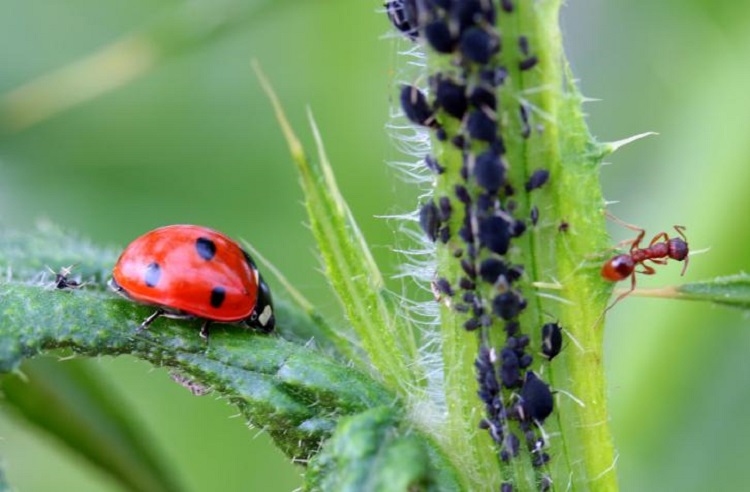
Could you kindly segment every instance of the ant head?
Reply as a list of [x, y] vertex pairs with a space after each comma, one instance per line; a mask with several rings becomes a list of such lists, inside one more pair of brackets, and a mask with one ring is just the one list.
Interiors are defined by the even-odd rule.
[[668, 241], [668, 253], [669, 257], [675, 260], [679, 261], [683, 261], [688, 257], [689, 249], [687, 242], [680, 238], [673, 238]]
[[635, 262], [631, 256], [626, 254], [615, 256], [604, 264], [601, 271], [601, 275], [606, 279], [614, 282], [623, 280], [633, 274], [635, 267]]

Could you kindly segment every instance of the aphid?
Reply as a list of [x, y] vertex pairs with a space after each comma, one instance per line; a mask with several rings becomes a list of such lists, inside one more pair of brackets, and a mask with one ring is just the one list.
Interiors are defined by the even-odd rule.
[[[684, 233], [685, 227], [677, 225], [673, 227], [680, 237], [670, 238], [666, 232], [662, 232], [654, 236], [646, 248], [640, 248], [640, 243], [645, 236], [645, 230], [631, 226], [630, 227], [640, 232], [631, 245], [629, 253], [617, 255], [606, 262], [602, 267], [601, 274], [604, 279], [615, 282], [631, 278], [631, 288], [619, 296], [605, 311], [610, 309], [616, 304], [635, 290], [636, 284], [636, 273], [651, 275], [655, 273], [655, 269], [644, 262], [648, 261], [661, 265], [667, 264], [668, 259], [685, 262], [681, 274], [684, 275], [688, 265], [688, 259], [689, 249], [686, 237]], [[638, 264], [642, 267], [641, 271], [635, 271]]]
[[525, 380], [520, 391], [520, 399], [518, 407], [519, 416], [522, 421], [535, 421], [541, 424], [553, 412], [554, 400], [548, 385], [541, 380], [533, 371], [527, 371]]
[[505, 179], [505, 167], [500, 156], [490, 150], [484, 152], [477, 157], [474, 164], [473, 173], [478, 185], [492, 195], [497, 194]]
[[563, 221], [559, 224], [558, 229], [558, 231], [562, 233], [567, 233], [570, 227], [570, 225], [568, 222], [564, 221]]
[[474, 110], [469, 115], [466, 123], [466, 127], [470, 137], [474, 139], [489, 142], [496, 140], [497, 130], [497, 122], [483, 111], [481, 110]]
[[536, 206], [532, 206], [530, 213], [530, 218], [532, 225], [536, 226], [538, 222], [539, 218], [539, 211], [537, 206], [535, 205]]
[[385, 3], [386, 12], [391, 22], [395, 28], [413, 40], [417, 38], [416, 19], [416, 0], [392, 0]]
[[550, 361], [560, 353], [562, 346], [562, 331], [560, 326], [556, 323], [545, 323], [542, 328], [542, 354]]
[[493, 313], [504, 320], [511, 320], [517, 317], [524, 307], [522, 300], [514, 291], [507, 291], [506, 292], [499, 294], [493, 299], [492, 303]]
[[544, 169], [537, 169], [531, 176], [525, 185], [526, 192], [532, 191], [541, 187], [548, 181], [550, 174], [548, 170]]
[[415, 124], [425, 126], [435, 126], [436, 122], [434, 118], [434, 114], [428, 103], [425, 94], [414, 86], [406, 85], [402, 85], [400, 97], [402, 108], [406, 117]]
[[434, 50], [440, 53], [452, 53], [455, 49], [456, 41], [447, 23], [442, 20], [436, 20], [424, 26], [424, 35], [427, 41]]
[[518, 44], [522, 54], [528, 56], [529, 52], [529, 41], [527, 36], [523, 35], [521, 35], [518, 39]]
[[55, 272], [48, 268], [55, 276], [54, 285], [56, 289], [62, 290], [73, 289], [77, 289], [81, 287], [85, 284], [75, 279], [71, 279], [70, 276], [75, 265], [70, 266], [61, 268], [59, 272]]
[[510, 225], [503, 217], [493, 216], [485, 219], [479, 222], [478, 235], [480, 242], [491, 251], [500, 255], [507, 254], [511, 236]]
[[487, 64], [493, 55], [498, 51], [499, 45], [498, 40], [489, 32], [477, 27], [469, 27], [461, 36], [459, 43], [459, 49], [464, 56], [471, 61], [481, 64]]
[[434, 290], [442, 294], [449, 296], [453, 296], [455, 293], [448, 280], [444, 278], [438, 278], [434, 283]]
[[477, 329], [480, 325], [480, 321], [478, 319], [474, 318], [469, 318], [463, 325], [464, 329], [468, 331], [473, 331]]
[[463, 118], [468, 106], [468, 101], [465, 92], [465, 87], [450, 80], [442, 79], [437, 83], [436, 94], [436, 102], [441, 107], [450, 115], [458, 119]]
[[452, 208], [450, 200], [448, 196], [444, 196], [439, 199], [439, 216], [441, 221], [446, 222], [450, 219], [452, 212]]
[[499, 372], [502, 383], [506, 388], [512, 388], [518, 385], [520, 378], [520, 370], [518, 358], [515, 352], [511, 349], [503, 348], [500, 354], [501, 363]]
[[465, 290], [474, 290], [476, 287], [475, 283], [469, 279], [465, 277], [462, 277], [459, 281], [459, 287]]
[[522, 138], [526, 139], [530, 137], [531, 133], [531, 126], [529, 121], [529, 117], [528, 110], [525, 104], [521, 104], [519, 107], [519, 112], [521, 120], [522, 125], [521, 134]]
[[462, 32], [466, 29], [482, 20], [490, 24], [495, 24], [495, 12], [491, 2], [479, 0], [462, 0], [455, 3], [451, 13], [453, 18], [459, 22], [459, 27]]
[[497, 100], [494, 92], [484, 87], [479, 86], [474, 89], [469, 96], [469, 102], [478, 108], [488, 108], [494, 111], [497, 109]]
[[444, 225], [446, 226], [441, 227], [439, 231], [439, 237], [440, 241], [444, 244], [447, 244], [450, 240], [450, 229], [448, 225]]
[[458, 200], [467, 205], [471, 204], [471, 197], [466, 187], [459, 185], [455, 185], [454, 191]]
[[482, 81], [489, 84], [494, 87], [502, 85], [507, 78], [508, 74], [506, 67], [498, 67], [500, 68], [486, 69], [480, 72], [480, 77]]
[[524, 59], [519, 62], [519, 69], [522, 71], [529, 70], [535, 66], [536, 66], [538, 62], [538, 58], [535, 56], [531, 56], [529, 57]]
[[436, 173], [437, 174], [441, 174], [445, 172], [445, 168], [439, 164], [435, 157], [430, 155], [426, 155], [424, 159], [425, 165], [428, 169]]
[[490, 258], [483, 261], [480, 265], [479, 272], [481, 277], [484, 281], [494, 285], [500, 276], [506, 274], [508, 270], [507, 265], [502, 260]]
[[275, 323], [270, 291], [250, 256], [235, 242], [223, 234], [208, 228], [192, 225], [172, 225], [153, 230], [134, 240], [121, 254], [113, 270], [109, 287], [125, 297], [141, 303], [156, 306], [157, 310], [141, 324], [140, 329], [145, 329], [160, 316], [176, 318], [200, 318], [205, 320], [200, 333], [203, 338], [208, 339], [209, 326], [213, 322], [242, 324], [266, 332], [273, 330]]
[[436, 241], [440, 224], [439, 212], [437, 207], [434, 202], [431, 200], [421, 207], [419, 214], [419, 222], [420, 226], [427, 236], [430, 241]]

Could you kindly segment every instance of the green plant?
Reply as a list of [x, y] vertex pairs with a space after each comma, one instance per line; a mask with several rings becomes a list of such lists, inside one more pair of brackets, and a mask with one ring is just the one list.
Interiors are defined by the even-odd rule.
[[[563, 64], [556, 30], [557, 2], [542, 2], [534, 8], [520, 6], [513, 21], [500, 29], [511, 41], [524, 33], [541, 61], [537, 71], [511, 73], [511, 82], [499, 90], [500, 107], [516, 108], [522, 99], [543, 120], [544, 131], [527, 141], [522, 138], [524, 120], [509, 117], [501, 132], [506, 138], [510, 182], [517, 188], [515, 217], [525, 217], [536, 204], [547, 223], [515, 241], [510, 260], [526, 267], [526, 276], [517, 286], [530, 303], [518, 320], [534, 346], [540, 346], [538, 327], [545, 321], [545, 311], [556, 317], [582, 347], [569, 346], [544, 375], [558, 389], [567, 391], [577, 399], [560, 394], [559, 405], [545, 427], [562, 436], [563, 445], [551, 440], [553, 460], [538, 472], [525, 452], [507, 468], [499, 466], [495, 444], [476, 428], [484, 405], [476, 396], [474, 363], [481, 344], [503, 346], [502, 331], [483, 332], [484, 340], [461, 328], [467, 318], [442, 304], [439, 334], [440, 350], [431, 353], [420, 333], [405, 319], [401, 300], [386, 290], [380, 274], [336, 186], [319, 138], [318, 167], [308, 161], [287, 123], [282, 124], [301, 175], [311, 222], [331, 281], [362, 345], [350, 343], [351, 333], [332, 330], [306, 302], [279, 302], [283, 339], [268, 339], [228, 330], [215, 336], [207, 349], [183, 323], [172, 323], [157, 332], [134, 336], [134, 328], [147, 311], [105, 294], [102, 289], [115, 254], [49, 229], [28, 235], [4, 234], [3, 264], [12, 266], [11, 279], [2, 286], [2, 357], [6, 371], [15, 368], [22, 358], [59, 347], [86, 355], [128, 353], [177, 369], [234, 400], [248, 419], [263, 424], [289, 456], [308, 458], [326, 437], [333, 435], [310, 467], [309, 487], [333, 490], [344, 485], [428, 489], [476, 488], [509, 480], [520, 490], [532, 490], [547, 472], [559, 484], [572, 475], [576, 489], [614, 488], [613, 455], [607, 425], [597, 425], [607, 418], [601, 362], [601, 329], [596, 326], [610, 290], [598, 277], [599, 256], [607, 247], [598, 178], [598, 160], [617, 147], [597, 144], [588, 136], [579, 109], [581, 101]], [[59, 293], [28, 284], [48, 264], [59, 265], [77, 264], [76, 271], [93, 282], [85, 290]], [[437, 179], [436, 198], [448, 195], [455, 213], [449, 224], [455, 232], [462, 224], [459, 205], [450, 192], [459, 179], [462, 157], [449, 144], [435, 143], [440, 163], [448, 171]], [[437, 271], [452, 284], [461, 274], [451, 248], [437, 245]], [[522, 184], [540, 166], [550, 170], [552, 177], [545, 189], [525, 194]], [[574, 302], [572, 306], [532, 294], [552, 279], [560, 279], [545, 293]], [[511, 48], [503, 51], [503, 64], [513, 67], [523, 52]], [[303, 346], [311, 332], [324, 344], [323, 355]], [[447, 70], [444, 57], [432, 54], [427, 63], [432, 70]], [[427, 376], [435, 369], [442, 370], [445, 385], [436, 387]], [[560, 233], [556, 226], [563, 220], [571, 226], [571, 234]], [[355, 369], [340, 368], [340, 361], [354, 361]], [[443, 403], [449, 416], [442, 421], [438, 412]], [[490, 299], [495, 294], [486, 285], [484, 295]], [[450, 123], [440, 121], [449, 133]]]

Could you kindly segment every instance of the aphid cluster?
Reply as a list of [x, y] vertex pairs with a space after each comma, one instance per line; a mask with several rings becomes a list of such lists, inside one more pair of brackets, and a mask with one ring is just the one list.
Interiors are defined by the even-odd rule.
[[[539, 222], [539, 209], [532, 206], [528, 219], [517, 217], [516, 190], [521, 187], [527, 192], [542, 188], [550, 178], [549, 170], [539, 169], [527, 176], [525, 182], [511, 183], [503, 134], [509, 131], [508, 116], [519, 118], [522, 139], [531, 138], [530, 110], [523, 102], [514, 102], [515, 107], [501, 107], [497, 95], [512, 73], [533, 69], [539, 62], [528, 37], [520, 36], [515, 46], [503, 47], [495, 24], [499, 17], [515, 15], [514, 1], [466, 0], [391, 0], [386, 3], [387, 15], [398, 30], [435, 53], [450, 58], [446, 71], [432, 74], [428, 79], [429, 93], [410, 84], [400, 88], [400, 100], [404, 115], [412, 122], [433, 131], [436, 139], [460, 151], [461, 169], [447, 170], [448, 162], [440, 162], [433, 156], [425, 156], [425, 165], [440, 181], [458, 175], [461, 179], [439, 189], [450, 190], [422, 204], [418, 222], [429, 240], [443, 244], [460, 263], [462, 274], [457, 278], [447, 278], [438, 273], [432, 285], [436, 298], [454, 310], [465, 315], [464, 328], [469, 332], [478, 331], [483, 344], [475, 362], [479, 387], [478, 393], [486, 408], [486, 416], [481, 423], [498, 445], [501, 460], [508, 461], [518, 455], [522, 441], [517, 433], [519, 428], [535, 467], [541, 467], [549, 460], [544, 440], [538, 428], [554, 409], [551, 388], [531, 369], [534, 353], [541, 353], [549, 362], [559, 353], [562, 343], [560, 327], [554, 323], [545, 324], [541, 334], [542, 346], [533, 350], [530, 337], [523, 333], [518, 318], [528, 304], [516, 284], [524, 276], [524, 267], [509, 260], [513, 241]], [[505, 341], [502, 347], [490, 347], [488, 332], [499, 327], [505, 331]], [[518, 62], [511, 70], [501, 64], [499, 54], [507, 49], [515, 50]], [[504, 484], [502, 490], [512, 490], [511, 484]]]

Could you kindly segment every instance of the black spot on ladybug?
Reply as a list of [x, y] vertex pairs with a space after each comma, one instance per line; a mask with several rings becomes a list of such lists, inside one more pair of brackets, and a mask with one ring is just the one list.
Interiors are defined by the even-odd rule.
[[149, 287], [155, 287], [159, 282], [161, 275], [161, 269], [158, 263], [154, 262], [148, 265], [145, 272], [144, 277], [145, 284]]
[[210, 303], [212, 307], [217, 308], [221, 307], [225, 299], [226, 292], [224, 288], [219, 286], [213, 288], [211, 292]]
[[216, 253], [216, 247], [215, 243], [211, 240], [207, 238], [203, 237], [199, 237], [196, 241], [195, 246], [198, 253], [200, 257], [207, 261], [213, 259]]

